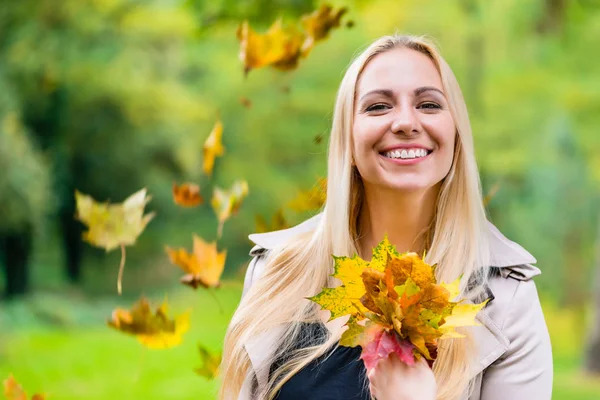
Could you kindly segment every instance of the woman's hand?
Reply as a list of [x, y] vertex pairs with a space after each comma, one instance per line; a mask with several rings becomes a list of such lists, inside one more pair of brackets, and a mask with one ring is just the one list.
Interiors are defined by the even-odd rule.
[[435, 400], [437, 387], [434, 375], [424, 358], [412, 366], [408, 366], [397, 357], [393, 352], [387, 357], [378, 361], [377, 366], [368, 372], [371, 394], [378, 400]]

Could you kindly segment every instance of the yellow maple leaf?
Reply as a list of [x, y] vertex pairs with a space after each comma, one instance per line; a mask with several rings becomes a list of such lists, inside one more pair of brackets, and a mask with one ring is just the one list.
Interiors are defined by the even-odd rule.
[[225, 150], [222, 143], [222, 139], [223, 127], [222, 123], [219, 119], [215, 124], [211, 132], [205, 142], [203, 148], [203, 170], [206, 175], [211, 176], [214, 166], [215, 158], [224, 154]]
[[303, 53], [305, 55], [311, 50], [315, 43], [326, 38], [331, 30], [340, 26], [341, 19], [348, 10], [346, 7], [342, 7], [336, 10], [334, 10], [332, 6], [327, 4], [323, 4], [316, 10], [310, 14], [302, 16], [301, 21], [307, 37], [302, 47]]
[[166, 301], [153, 312], [147, 299], [143, 297], [133, 305], [131, 310], [125, 310], [117, 307], [113, 312], [111, 318], [108, 322], [109, 326], [121, 332], [133, 335], [145, 346], [152, 349], [163, 349], [173, 347], [179, 344], [182, 340], [182, 336], [189, 328], [189, 312], [180, 315], [174, 319], [169, 319], [167, 314], [168, 308]]
[[327, 188], [327, 178], [320, 178], [317, 183], [317, 184], [307, 191], [302, 191], [289, 203], [289, 207], [298, 212], [318, 210], [325, 204]]
[[[27, 400], [28, 398], [26, 393], [23, 389], [21, 385], [15, 380], [12, 374], [3, 381], [4, 389], [4, 395], [7, 400]], [[34, 394], [30, 400], [44, 400], [46, 395], [39, 394]]]
[[216, 353], [214, 354], [208, 351], [206, 348], [199, 344], [198, 347], [200, 357], [202, 361], [202, 365], [194, 370], [196, 373], [201, 376], [208, 379], [213, 379], [218, 375], [219, 367], [221, 362], [222, 354], [220, 353]]
[[248, 185], [245, 180], [235, 181], [230, 190], [224, 190], [218, 187], [214, 188], [211, 204], [219, 222], [218, 233], [218, 237], [222, 237], [222, 231], [225, 221], [230, 218], [231, 215], [237, 213], [243, 200], [248, 195]]
[[281, 208], [276, 211], [271, 220], [270, 224], [260, 215], [255, 215], [256, 232], [261, 233], [280, 230], [290, 227], [286, 220], [282, 209]]
[[272, 66], [281, 70], [286, 70], [295, 68], [302, 54], [301, 49], [305, 39], [305, 35], [291, 27], [284, 27], [281, 17], [273, 23], [266, 33], [262, 34], [257, 33], [250, 27], [248, 21], [243, 21], [237, 29], [237, 37], [240, 42], [240, 50], [239, 57], [244, 66], [244, 72], [247, 76], [250, 70], [267, 66]]
[[83, 240], [97, 247], [104, 248], [107, 252], [120, 247], [122, 255], [117, 284], [119, 295], [122, 291], [121, 284], [125, 258], [125, 246], [134, 245], [138, 237], [155, 215], [154, 212], [144, 215], [144, 208], [152, 197], [146, 195], [146, 189], [142, 189], [130, 196], [121, 203], [98, 203], [90, 196], [76, 191], [75, 196], [77, 213], [76, 217], [87, 226], [88, 230], [83, 233]]
[[207, 288], [220, 286], [220, 278], [224, 269], [226, 257], [226, 251], [218, 252], [216, 242], [207, 243], [195, 234], [193, 236], [193, 251], [191, 254], [182, 248], [175, 250], [167, 247], [166, 250], [172, 263], [183, 269], [187, 274], [180, 279], [183, 283], [196, 289], [199, 285]]
[[483, 302], [478, 304], [456, 304], [452, 309], [451, 315], [445, 317], [445, 323], [440, 327], [443, 335], [442, 338], [458, 337], [462, 337], [463, 335], [457, 333], [454, 328], [465, 326], [476, 326], [480, 325], [475, 318], [479, 311], [485, 307], [489, 300], [489, 298]]
[[356, 313], [357, 310], [366, 311], [365, 307], [360, 303], [360, 298], [364, 295], [365, 291], [361, 276], [362, 272], [369, 264], [357, 256], [352, 258], [346, 257], [334, 257], [335, 263], [334, 267], [335, 271], [332, 276], [338, 278], [343, 284], [335, 288], [324, 288], [322, 292], [308, 299], [321, 305], [322, 309], [328, 309], [331, 313], [330, 320], [346, 315]]

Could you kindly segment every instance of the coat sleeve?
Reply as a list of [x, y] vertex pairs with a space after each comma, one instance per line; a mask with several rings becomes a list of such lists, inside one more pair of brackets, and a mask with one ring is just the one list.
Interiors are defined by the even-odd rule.
[[507, 310], [507, 315], [504, 321], [503, 330], [510, 342], [507, 352], [486, 369], [482, 377], [481, 400], [551, 400], [553, 375], [552, 352], [548, 329], [542, 311], [535, 283], [532, 279], [519, 281], [510, 305]]

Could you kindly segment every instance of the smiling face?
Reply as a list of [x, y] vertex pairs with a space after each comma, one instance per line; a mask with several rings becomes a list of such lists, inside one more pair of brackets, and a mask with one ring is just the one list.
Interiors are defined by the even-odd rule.
[[353, 148], [354, 160], [366, 190], [377, 187], [406, 191], [424, 191], [439, 187], [452, 166], [456, 129], [443, 89], [440, 75], [433, 61], [426, 54], [407, 48], [398, 48], [377, 55], [366, 65], [357, 83], [353, 135]]

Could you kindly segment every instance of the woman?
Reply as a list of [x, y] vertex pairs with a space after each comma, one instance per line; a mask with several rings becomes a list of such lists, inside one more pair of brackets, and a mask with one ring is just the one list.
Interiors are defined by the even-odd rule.
[[[418, 37], [393, 36], [380, 38], [355, 59], [344, 76], [337, 97], [329, 146], [327, 201], [321, 214], [289, 230], [249, 236], [256, 244], [245, 281], [242, 300], [233, 317], [226, 336], [223, 357], [221, 399], [369, 399], [371, 394], [379, 400], [395, 399], [545, 400], [551, 398], [552, 366], [550, 342], [533, 279], [541, 271], [530, 265], [536, 261], [528, 252], [506, 238], [486, 220], [466, 106], [454, 74], [432, 44]], [[372, 249], [386, 234], [399, 252], [427, 250], [426, 262], [438, 264], [437, 279], [448, 283], [463, 274], [461, 297], [478, 302], [489, 298], [489, 304], [477, 315], [481, 325], [465, 331], [467, 338], [440, 340], [437, 359], [431, 371], [424, 362], [408, 368], [392, 355], [367, 374], [358, 358], [361, 350], [337, 346], [346, 317], [327, 322], [330, 314], [305, 298], [339, 284], [332, 277], [332, 256], [351, 256], [356, 253], [369, 261]]]

